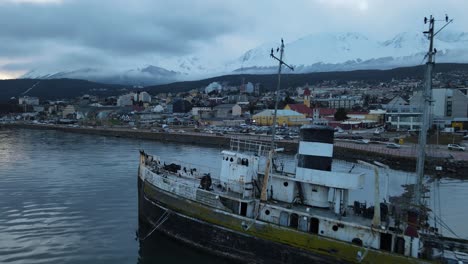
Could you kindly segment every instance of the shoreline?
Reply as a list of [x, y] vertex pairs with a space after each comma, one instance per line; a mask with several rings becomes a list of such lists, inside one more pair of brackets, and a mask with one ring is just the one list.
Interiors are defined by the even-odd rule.
[[[0, 124], [0, 129], [6, 128], [15, 129], [27, 129], [54, 130], [72, 133], [131, 138], [188, 144], [199, 145], [222, 148], [229, 147], [230, 140], [230, 136], [221, 136], [213, 134], [190, 132], [181, 133], [173, 132], [156, 132], [149, 130], [136, 130], [128, 128], [80, 127], [71, 127], [64, 125], [23, 124], [22, 124]], [[391, 164], [392, 169], [405, 171], [414, 173], [416, 161], [416, 157], [394, 155], [369, 150], [352, 148], [344, 146], [337, 146], [335, 141], [334, 152], [334, 158], [347, 161], [354, 162], [358, 160], [369, 161], [369, 162], [376, 161], [386, 164]], [[427, 157], [425, 167], [425, 174], [440, 177], [446, 177], [460, 179], [466, 179], [468, 176], [468, 160], [451, 160], [444, 158]], [[297, 153], [298, 141], [283, 141], [277, 142], [278, 146], [284, 148], [284, 153]], [[246, 139], [261, 140], [261, 137], [257, 136], [241, 135], [241, 137]], [[444, 168], [442, 173], [435, 170], [436, 165]]]

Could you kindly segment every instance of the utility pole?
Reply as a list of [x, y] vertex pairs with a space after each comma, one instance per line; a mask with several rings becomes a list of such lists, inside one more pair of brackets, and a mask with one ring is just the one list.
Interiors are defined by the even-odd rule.
[[270, 56], [275, 59], [279, 61], [278, 72], [278, 80], [276, 92], [275, 105], [274, 113], [273, 118], [272, 139], [271, 144], [271, 149], [275, 148], [274, 147], [274, 144], [276, 132], [277, 114], [277, 112], [279, 97], [280, 84], [281, 76], [282, 65], [284, 65], [293, 71], [294, 71], [294, 68], [283, 61], [284, 47], [284, 42], [282, 38], [281, 40], [281, 44], [280, 48], [277, 48], [277, 53], [279, 50], [280, 54], [280, 58], [278, 58], [274, 55], [274, 51], [272, 48], [271, 51]]
[[441, 29], [434, 33], [435, 18], [431, 15], [429, 19], [424, 18], [424, 22], [425, 24], [429, 23], [429, 30], [424, 32], [429, 40], [429, 49], [426, 55], [427, 59], [426, 65], [425, 82], [424, 89], [422, 92], [423, 103], [421, 124], [419, 138], [419, 147], [418, 151], [416, 173], [417, 179], [415, 189], [415, 204], [421, 210], [424, 205], [422, 197], [422, 184], [424, 176], [424, 167], [426, 154], [425, 149], [427, 142], [427, 134], [430, 123], [430, 108], [432, 101], [432, 79], [434, 63], [434, 56], [437, 51], [433, 46], [433, 42], [434, 36], [438, 33], [450, 23], [454, 20], [452, 18], [449, 22], [447, 15], [445, 19], [446, 24]]

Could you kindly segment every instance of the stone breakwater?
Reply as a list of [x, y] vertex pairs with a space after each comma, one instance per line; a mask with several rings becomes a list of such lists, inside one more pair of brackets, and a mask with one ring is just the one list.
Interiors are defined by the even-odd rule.
[[[193, 144], [223, 148], [229, 147], [230, 139], [229, 135], [225, 136], [201, 133], [179, 133], [155, 132], [147, 130], [137, 130], [125, 128], [99, 128], [81, 127], [57, 126], [33, 124], [3, 124], [0, 128], [17, 128], [38, 129], [57, 130], [66, 132], [107, 136], [143, 139], [188, 144]], [[415, 172], [416, 157], [396, 156], [391, 154], [339, 146], [334, 145], [334, 157], [338, 159], [353, 162], [358, 160], [371, 161], [378, 161], [390, 165], [392, 169]], [[468, 178], [468, 160], [451, 160], [444, 158], [432, 158], [428, 157], [425, 164], [426, 174], [437, 176], [436, 166], [440, 166], [444, 169], [440, 176], [464, 179]], [[284, 148], [286, 153], [297, 153], [298, 142], [294, 141], [277, 141], [278, 147]], [[258, 140], [258, 137], [253, 137], [245, 136], [246, 139], [254, 139]]]

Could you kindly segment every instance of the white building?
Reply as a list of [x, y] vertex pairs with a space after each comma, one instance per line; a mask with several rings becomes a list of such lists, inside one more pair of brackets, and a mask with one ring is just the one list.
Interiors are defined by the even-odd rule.
[[432, 111], [433, 111], [434, 118], [451, 118], [449, 119], [458, 118], [463, 118], [467, 117], [468, 111], [468, 97], [463, 93], [457, 89], [450, 89], [442, 88], [440, 89], [434, 89], [432, 94], [434, 102]]
[[71, 114], [75, 114], [76, 110], [74, 106], [72, 105], [68, 105], [63, 109], [62, 113], [62, 117], [65, 118], [66, 118]]
[[217, 82], [213, 82], [209, 84], [205, 89], [205, 93], [208, 94], [212, 92], [218, 90], [216, 91], [221, 91], [222, 89], [222, 85]]
[[249, 81], [246, 85], [245, 90], [245, 92], [250, 94], [254, 92], [254, 85], [250, 82]]
[[[430, 125], [435, 124], [441, 127], [448, 126], [454, 118], [466, 118], [468, 114], [468, 97], [460, 91], [456, 89], [437, 88], [432, 90], [431, 121]], [[397, 104], [392, 106], [388, 103], [387, 108], [386, 121], [398, 130], [403, 129], [419, 129], [420, 126], [423, 102], [422, 93], [419, 91], [414, 94], [410, 101], [409, 105]]]
[[239, 105], [235, 104], [222, 104], [215, 107], [214, 108], [215, 112], [216, 110], [216, 117], [220, 118], [224, 118], [240, 116], [242, 113], [242, 109]]
[[129, 106], [133, 105], [133, 102], [135, 95], [134, 93], [128, 93], [130, 94], [121, 95], [117, 100], [117, 106]]
[[134, 99], [135, 101], [142, 102], [149, 102], [147, 103], [151, 102], [151, 95], [148, 93], [144, 91], [136, 94], [135, 93]]
[[19, 98], [19, 104], [22, 105], [39, 105], [39, 99], [37, 97], [33, 97], [25, 96]]
[[200, 115], [200, 112], [209, 111], [213, 110], [209, 107], [193, 107], [191, 111], [193, 116], [197, 116]]
[[156, 105], [151, 111], [153, 112], [160, 113], [164, 111], [164, 107], [161, 105]]

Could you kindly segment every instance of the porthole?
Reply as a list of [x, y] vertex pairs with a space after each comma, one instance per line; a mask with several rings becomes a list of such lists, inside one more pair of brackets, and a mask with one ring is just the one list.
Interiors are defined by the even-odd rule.
[[268, 215], [270, 214], [270, 211], [269, 210], [265, 210], [265, 214]]
[[352, 238], [352, 243], [359, 246], [362, 246], [363, 244], [362, 240], [358, 238], [354, 238], [353, 240]]
[[283, 184], [285, 188], [286, 187], [288, 186], [288, 182], [284, 182]]
[[338, 226], [337, 225], [333, 225], [332, 230], [336, 232], [338, 230]]

